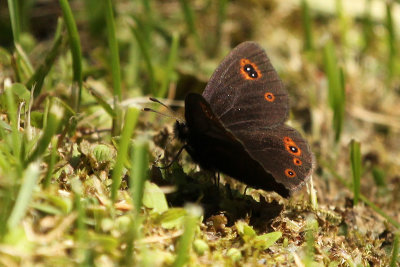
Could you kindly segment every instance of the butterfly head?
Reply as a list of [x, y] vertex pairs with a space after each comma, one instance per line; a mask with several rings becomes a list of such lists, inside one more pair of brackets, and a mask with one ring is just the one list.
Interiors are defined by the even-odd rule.
[[180, 141], [185, 142], [186, 142], [189, 136], [189, 129], [186, 123], [177, 120], [174, 125], [174, 136], [176, 136]]

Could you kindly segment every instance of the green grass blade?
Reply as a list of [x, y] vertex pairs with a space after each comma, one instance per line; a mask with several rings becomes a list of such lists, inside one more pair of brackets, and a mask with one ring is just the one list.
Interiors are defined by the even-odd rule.
[[219, 53], [221, 46], [221, 42], [223, 30], [223, 25], [225, 21], [226, 17], [226, 13], [228, 1], [226, 0], [219, 0], [221, 1], [217, 1], [217, 19], [216, 17], [217, 23], [215, 33], [215, 39], [212, 48], [211, 53], [212, 51], [211, 55], [214, 56], [218, 53]]
[[140, 48], [137, 43], [137, 39], [133, 38], [129, 45], [129, 49], [128, 62], [124, 69], [123, 67], [125, 83], [127, 87], [128, 88], [132, 88], [136, 86], [138, 81], [140, 65], [141, 59]]
[[40, 162], [35, 162], [30, 164], [27, 168], [24, 173], [23, 178], [20, 189], [18, 194], [17, 199], [7, 223], [9, 229], [16, 227], [24, 216], [29, 205], [31, 197], [40, 173]]
[[107, 101], [104, 100], [102, 95], [97, 91], [93, 88], [89, 86], [87, 88], [91, 95], [96, 99], [98, 104], [113, 118], [116, 117], [116, 113], [111, 106], [111, 105], [108, 104]]
[[46, 98], [44, 102], [43, 119], [43, 125], [42, 129], [45, 129], [47, 126], [47, 120], [49, 116], [48, 115], [50, 111], [50, 109], [52, 102], [50, 98]]
[[13, 0], [8, 0], [8, 5], [10, 16], [12, 29], [14, 41], [14, 44], [19, 43], [20, 39], [20, 18], [19, 16], [20, 12], [19, 1]]
[[311, 206], [313, 210], [317, 210], [318, 208], [318, 203], [317, 194], [315, 188], [313, 184], [313, 177], [312, 174], [308, 183], [309, 188], [310, 202]]
[[57, 137], [53, 137], [52, 143], [52, 147], [49, 161], [45, 178], [43, 180], [43, 188], [47, 188], [50, 185], [51, 179], [56, 161], [57, 155], [57, 151], [58, 141]]
[[77, 231], [76, 235], [77, 241], [82, 241], [84, 232], [83, 231], [85, 227], [84, 221], [85, 213], [84, 215], [84, 210], [82, 204], [81, 197], [83, 188], [82, 187], [82, 183], [79, 179], [79, 177], [73, 177], [71, 180], [71, 187], [74, 194], [74, 209], [77, 213], [78, 214], [76, 224], [77, 222]]
[[87, 233], [85, 221], [86, 220], [85, 207], [85, 203], [82, 199], [83, 186], [82, 183], [77, 176], [71, 179], [71, 187], [74, 194], [73, 200], [74, 202], [74, 210], [77, 214], [76, 225], [76, 229], [74, 235], [74, 241], [76, 245], [74, 247], [74, 253], [76, 258], [82, 259], [80, 266], [93, 266], [92, 264], [88, 264], [87, 260], [91, 260], [87, 256], [88, 252], [87, 245], [88, 240], [87, 239]]
[[52, 47], [49, 52], [46, 56], [44, 61], [37, 69], [31, 77], [26, 84], [26, 87], [30, 90], [34, 88], [34, 96], [38, 96], [42, 89], [45, 78], [54, 64], [57, 57], [61, 51], [62, 38], [61, 31], [63, 24], [61, 19], [58, 20], [57, 28], [55, 36]]
[[127, 155], [130, 139], [137, 122], [139, 114], [139, 110], [135, 108], [128, 108], [125, 118], [125, 125], [123, 129], [118, 147], [118, 153], [116, 161], [113, 172], [112, 179], [111, 198], [114, 203], [117, 198], [118, 192], [121, 182], [121, 176], [124, 162], [127, 160]]
[[366, 197], [360, 193], [359, 199], [369, 206], [376, 212], [382, 216], [384, 218], [390, 223], [398, 229], [400, 229], [400, 223], [393, 218], [391, 217], [382, 210]]
[[184, 17], [188, 30], [193, 36], [194, 37], [197, 48], [201, 49], [202, 46], [200, 40], [198, 33], [196, 29], [195, 22], [195, 16], [193, 11], [188, 0], [180, 0], [181, 9], [182, 9]]
[[[142, 206], [143, 197], [144, 193], [145, 183], [148, 177], [148, 165], [149, 161], [148, 152], [148, 147], [149, 145], [147, 140], [143, 138], [139, 138], [135, 143], [133, 147], [131, 159], [131, 164], [132, 168], [130, 172], [130, 184], [131, 186], [130, 191], [133, 202], [134, 208], [132, 214], [131, 220], [130, 230], [127, 237], [127, 246], [126, 250], [125, 255], [122, 261], [126, 266], [132, 266], [134, 258], [134, 243], [140, 236], [140, 227], [143, 219], [140, 214], [140, 210]], [[139, 245], [139, 249], [142, 253], [146, 253], [143, 247]], [[136, 260], [134, 264], [137, 264]]]
[[337, 67], [336, 56], [333, 43], [330, 41], [328, 41], [324, 48], [324, 62], [325, 72], [327, 76], [328, 80], [329, 91], [328, 92], [328, 97], [329, 103], [332, 109], [335, 107], [335, 98], [336, 94], [335, 93], [338, 89], [340, 85]]
[[151, 8], [150, 1], [148, 0], [143, 0], [141, 1], [144, 8], [145, 14], [147, 16], [149, 16], [152, 12], [151, 13]]
[[143, 23], [141, 25], [142, 33], [146, 44], [150, 44], [151, 40], [151, 35], [153, 26], [153, 16], [150, 1], [148, 0], [142, 0], [143, 11], [144, 11], [142, 15], [141, 13], [141, 19]]
[[356, 206], [358, 202], [360, 197], [360, 189], [361, 169], [361, 160], [360, 143], [356, 141], [353, 139], [350, 144], [350, 157], [352, 173], [353, 183], [354, 203]]
[[64, 109], [60, 106], [54, 102], [51, 105], [47, 120], [46, 126], [43, 130], [42, 136], [39, 140], [37, 145], [34, 149], [31, 154], [25, 162], [25, 166], [33, 161], [34, 161], [44, 153], [47, 149], [54, 135], [57, 131], [60, 125], [62, 119], [64, 115]]
[[27, 54], [26, 54], [24, 50], [20, 44], [15, 44], [15, 48], [18, 55], [19, 60], [20, 58], [20, 63], [21, 71], [23, 71], [23, 73], [29, 77], [33, 74], [34, 70], [32, 65]]
[[313, 266], [314, 259], [315, 255], [315, 236], [317, 235], [318, 231], [318, 223], [317, 221], [314, 217], [310, 216], [306, 219], [306, 232], [305, 236], [306, 240], [306, 251], [305, 264], [303, 264], [307, 267], [309, 267]]
[[69, 5], [68, 0], [59, 0], [66, 26], [68, 34], [72, 57], [73, 63], [73, 80], [77, 83], [78, 87], [72, 86], [72, 101], [74, 110], [78, 112], [80, 107], [80, 102], [82, 86], [82, 56], [81, 52], [80, 39], [77, 28], [75, 20], [71, 9]]
[[399, 233], [396, 233], [394, 239], [393, 243], [392, 256], [390, 263], [390, 267], [394, 267], [398, 266], [397, 263], [398, 256], [399, 252]]
[[379, 187], [386, 187], [385, 171], [383, 169], [374, 166], [372, 169], [372, 173], [375, 184]]
[[302, 14], [302, 18], [304, 37], [304, 50], [307, 51], [312, 51], [314, 48], [313, 40], [312, 21], [310, 14], [309, 6], [307, 0], [302, 0], [301, 6]]
[[386, 5], [386, 26], [388, 35], [387, 40], [387, 44], [389, 52], [388, 57], [388, 68], [389, 78], [391, 78], [394, 76], [396, 57], [397, 52], [396, 49], [396, 43], [395, 28], [393, 19], [392, 14], [392, 8], [393, 4], [391, 2], [387, 2]]
[[142, 33], [135, 27], [131, 27], [132, 30], [139, 46], [144, 60], [147, 68], [147, 74], [149, 77], [149, 90], [152, 95], [156, 95], [155, 90], [155, 78], [153, 65], [150, 54], [149, 48], [145, 41], [145, 40]]
[[328, 100], [331, 108], [333, 112], [333, 126], [335, 133], [335, 140], [336, 142], [340, 140], [344, 119], [345, 107], [344, 73], [337, 65], [337, 60], [335, 50], [333, 43], [330, 41], [324, 46], [324, 59], [325, 71], [328, 81]]
[[112, 3], [111, 0], [105, 0], [105, 11], [107, 30], [107, 37], [110, 50], [110, 58], [111, 72], [113, 84], [113, 90], [114, 108], [116, 116], [113, 119], [112, 131], [112, 135], [115, 136], [119, 135], [121, 130], [122, 117], [122, 112], [120, 107], [120, 103], [122, 98], [121, 75], [120, 66], [120, 62], [118, 44], [116, 36], [115, 23]]
[[197, 206], [193, 205], [188, 205], [184, 208], [187, 210], [187, 214], [185, 217], [184, 232], [179, 241], [177, 249], [177, 255], [174, 262], [172, 266], [175, 267], [180, 267], [184, 266], [188, 263], [190, 252], [194, 238], [196, 229], [197, 229], [199, 218], [201, 216], [202, 212], [201, 208]]
[[348, 22], [343, 5], [342, 0], [335, 0], [336, 10], [336, 14], [339, 24], [339, 28], [341, 40], [341, 44], [345, 47], [347, 43]]
[[364, 42], [364, 46], [363, 50], [365, 51], [368, 50], [373, 40], [373, 36], [374, 34], [373, 29], [373, 25], [371, 17], [371, 1], [373, 0], [367, 0], [366, 5], [365, 3], [365, 8], [363, 16], [363, 32]]
[[148, 154], [148, 144], [147, 140], [137, 140], [133, 147], [132, 163], [132, 167], [130, 179], [130, 183], [132, 186], [131, 191], [134, 207], [136, 211], [136, 214], [139, 214], [142, 206], [142, 202], [143, 198], [145, 181], [147, 180], [148, 172], [148, 165], [149, 161]]
[[162, 82], [162, 84], [159, 91], [158, 90], [157, 96], [158, 98], [162, 98], [166, 96], [170, 82], [177, 58], [178, 51], [179, 45], [179, 37], [178, 33], [174, 33], [170, 50], [170, 52], [167, 65], [166, 70], [165, 76]]
[[14, 101], [14, 97], [10, 87], [4, 92], [6, 92], [7, 102], [7, 109], [10, 122], [12, 131], [11, 133], [12, 137], [12, 146], [13, 152], [16, 158], [20, 160], [21, 152], [21, 142], [22, 142], [20, 133], [19, 132], [18, 117], [16, 105]]
[[111, 67], [113, 84], [113, 89], [114, 96], [117, 96], [117, 100], [121, 102], [122, 96], [121, 83], [120, 64], [118, 44], [116, 36], [115, 23], [112, 4], [111, 0], [105, 0], [106, 5], [105, 6], [105, 10], [107, 29], [107, 35], [110, 52]]

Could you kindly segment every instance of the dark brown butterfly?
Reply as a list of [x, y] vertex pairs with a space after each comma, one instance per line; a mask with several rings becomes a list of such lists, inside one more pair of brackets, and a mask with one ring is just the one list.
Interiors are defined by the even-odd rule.
[[185, 143], [185, 148], [195, 162], [205, 169], [224, 173], [252, 187], [276, 192], [286, 198], [294, 191], [298, 190], [311, 175], [313, 168], [313, 155], [307, 143], [296, 130], [284, 124], [288, 116], [289, 108], [289, 97], [278, 75], [265, 52], [260, 46], [252, 42], [244, 42], [236, 47], [222, 62], [212, 76], [202, 95], [191, 93], [185, 97], [185, 123], [176, 121], [175, 132], [179, 139]]

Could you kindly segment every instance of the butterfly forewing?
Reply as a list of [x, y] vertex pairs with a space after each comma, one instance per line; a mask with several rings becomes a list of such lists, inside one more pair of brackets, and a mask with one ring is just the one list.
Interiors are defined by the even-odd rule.
[[235, 48], [222, 62], [212, 76], [203, 93], [204, 97], [210, 105], [214, 112], [229, 130], [233, 130], [247, 128], [253, 128], [272, 127], [282, 123], [286, 120], [289, 108], [288, 95], [277, 73], [271, 63], [264, 50], [254, 42], [244, 42]]

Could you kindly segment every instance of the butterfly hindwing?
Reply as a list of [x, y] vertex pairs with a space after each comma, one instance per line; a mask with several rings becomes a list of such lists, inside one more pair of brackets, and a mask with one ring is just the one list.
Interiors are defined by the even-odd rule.
[[267, 129], [249, 130], [245, 129], [235, 132], [235, 137], [242, 142], [244, 146], [252, 158], [259, 162], [267, 172], [271, 173], [277, 182], [281, 183], [291, 191], [297, 190], [310, 176], [312, 172], [314, 161], [313, 155], [306, 140], [302, 137], [298, 131], [286, 125], [280, 125], [276, 127]]
[[288, 95], [278, 75], [265, 52], [260, 46], [252, 42], [244, 42], [236, 47], [222, 62], [212, 76], [203, 93], [203, 96], [210, 105], [216, 116], [223, 122], [224, 126], [231, 130], [249, 128], [272, 127], [282, 123], [286, 120], [289, 109], [289, 102]]

